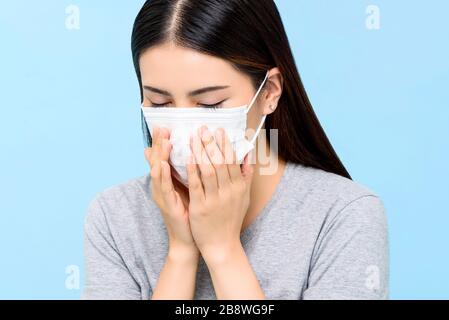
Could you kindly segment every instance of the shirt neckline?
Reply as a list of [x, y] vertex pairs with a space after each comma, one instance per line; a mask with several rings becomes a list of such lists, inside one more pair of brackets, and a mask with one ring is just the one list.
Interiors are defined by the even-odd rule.
[[245, 229], [240, 235], [242, 244], [247, 242], [251, 239], [253, 234], [254, 234], [254, 230], [268, 214], [283, 192], [286, 184], [286, 180], [289, 175], [289, 172], [291, 168], [291, 163], [287, 161], [285, 165], [284, 171], [278, 184], [270, 199], [269, 200], [262, 210], [256, 217]]

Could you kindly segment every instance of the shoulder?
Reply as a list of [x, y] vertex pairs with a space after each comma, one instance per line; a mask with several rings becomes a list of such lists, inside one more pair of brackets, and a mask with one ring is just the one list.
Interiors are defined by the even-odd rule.
[[119, 206], [124, 204], [129, 205], [130, 203], [134, 203], [145, 200], [143, 198], [147, 197], [147, 193], [150, 187], [149, 183], [150, 181], [149, 175], [145, 175], [143, 176], [137, 177], [118, 184], [116, 184], [98, 192], [95, 197], [94, 200], [100, 201], [104, 205], [110, 205]]
[[307, 227], [313, 240], [308, 287], [304, 294], [304, 299], [384, 299], [388, 297], [389, 253], [387, 222], [384, 205], [378, 194], [369, 188], [359, 183], [344, 177], [318, 169], [297, 165], [293, 165], [289, 171], [290, 184], [297, 190], [300, 215], [305, 218], [300, 221]]
[[316, 168], [304, 166], [300, 164], [292, 163], [288, 163], [288, 168], [286, 173], [288, 176], [286, 178], [292, 187], [298, 189], [307, 189], [308, 193], [314, 197], [319, 199], [327, 203], [334, 203], [338, 202], [341, 207], [363, 198], [375, 198], [379, 201], [382, 202], [379, 195], [374, 191], [366, 186], [358, 182], [339, 175]]
[[85, 227], [87, 231], [93, 227], [97, 229], [103, 229], [108, 228], [107, 232], [111, 232], [135, 227], [144, 217], [144, 213], [150, 215], [154, 212], [153, 208], [154, 204], [151, 199], [150, 194], [150, 178], [148, 174], [143, 176], [137, 177], [101, 190], [90, 200], [85, 217]]
[[348, 221], [350, 225], [370, 226], [377, 225], [386, 230], [386, 220], [385, 207], [383, 201], [377, 193], [371, 189], [360, 183], [339, 175], [315, 168], [304, 166], [300, 164], [289, 163], [288, 175], [287, 179], [290, 185], [289, 189], [294, 190], [299, 196], [299, 200], [303, 206], [310, 208], [312, 218], [322, 223], [329, 226], [338, 219], [344, 219]]
[[297, 180], [298, 182], [307, 184], [310, 190], [313, 190], [321, 195], [327, 195], [327, 197], [339, 198], [344, 201], [350, 201], [357, 197], [366, 196], [371, 196], [378, 197], [378, 195], [371, 189], [360, 183], [342, 176], [319, 169], [289, 162], [288, 165], [289, 166], [288, 173], [289, 178], [293, 180]]

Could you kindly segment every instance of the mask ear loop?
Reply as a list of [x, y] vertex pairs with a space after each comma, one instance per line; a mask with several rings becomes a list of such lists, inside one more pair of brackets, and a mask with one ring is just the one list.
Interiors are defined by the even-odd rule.
[[[245, 112], [246, 114], [249, 112], [257, 98], [260, 92], [263, 88], [268, 78], [269, 72], [268, 70], [262, 83], [252, 100], [249, 107], [247, 108]], [[264, 115], [255, 133], [251, 139], [250, 143], [253, 145], [258, 136], [261, 129], [264, 123], [267, 116], [268, 115]]]
[[262, 83], [256, 93], [251, 102], [249, 106], [246, 110], [246, 113], [248, 113], [252, 107], [257, 98], [260, 93], [260, 92], [263, 88], [268, 78], [269, 72], [268, 70], [266, 74], [266, 75]]

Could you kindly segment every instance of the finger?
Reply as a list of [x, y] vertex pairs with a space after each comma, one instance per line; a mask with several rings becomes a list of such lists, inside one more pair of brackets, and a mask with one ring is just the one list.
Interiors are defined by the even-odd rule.
[[172, 149], [172, 145], [171, 143], [167, 138], [163, 138], [161, 144], [161, 150], [160, 159], [163, 160], [168, 161]]
[[159, 128], [159, 133], [163, 140], [164, 139], [169, 139], [171, 134], [170, 130], [167, 128]]
[[199, 136], [199, 131], [197, 134], [193, 134], [191, 141], [191, 147], [194, 157], [195, 162], [196, 162], [200, 172], [202, 182], [204, 187], [204, 191], [206, 198], [214, 195], [218, 192], [218, 188], [216, 175], [215, 170], [208, 157], [206, 152], [203, 147], [202, 143]]
[[161, 153], [159, 153], [159, 159], [162, 160], [166, 160], [168, 161], [171, 150], [171, 144], [169, 140], [170, 138], [170, 131], [166, 128], [158, 128], [158, 134], [157, 141], [158, 139], [157, 145], [160, 149], [157, 150]]
[[161, 178], [161, 165], [159, 161], [158, 161], [151, 165], [150, 177], [151, 175], [151, 183], [153, 186], [154, 190], [160, 190]]
[[153, 141], [154, 141], [154, 144], [152, 154], [152, 158], [151, 158], [153, 162], [157, 161], [166, 160], [168, 161], [171, 150], [171, 143], [169, 142], [170, 136], [170, 132], [169, 130], [165, 128], [155, 127], [154, 129], [154, 133], [155, 137]]
[[203, 201], [205, 197], [200, 177], [200, 173], [198, 171], [197, 165], [194, 160], [193, 155], [188, 156], [187, 169], [188, 177], [189, 193], [190, 201], [194, 201], [199, 202]]
[[228, 164], [233, 163], [233, 152], [232, 148], [226, 148], [225, 140], [224, 129], [220, 128], [216, 130], [215, 131], [215, 140], [217, 141], [217, 145], [220, 150], [221, 154], [222, 154], [224, 159], [225, 167], [228, 173], [229, 181], [232, 182], [231, 175], [229, 171]]
[[225, 158], [225, 162], [227, 165], [231, 182], [237, 182], [241, 180], [241, 170], [240, 166], [237, 162], [236, 155], [228, 136], [224, 130], [224, 129], [220, 128], [217, 132], [220, 142], [220, 148]]
[[[173, 179], [173, 174], [175, 169], [171, 166], [170, 167], [172, 175], [172, 182], [174, 187], [174, 188], [181, 198], [185, 205], [186, 203], [187, 205], [186, 207], [188, 207], [188, 185], [187, 186], [180, 182], [178, 179], [174, 178]], [[187, 169], [187, 164], [186, 167]]]
[[176, 204], [176, 196], [174, 192], [174, 188], [172, 182], [170, 171], [170, 167], [168, 163], [168, 162], [163, 160], [162, 162], [161, 160], [161, 189], [160, 189], [167, 201], [171, 202], [171, 204]]
[[161, 147], [160, 132], [160, 128], [158, 127], [154, 127], [153, 130], [153, 138], [152, 142], [153, 142], [152, 146], [151, 159], [151, 164], [153, 164], [157, 161], [160, 161], [160, 151]]
[[228, 170], [224, 162], [224, 156], [219, 148], [215, 139], [210, 132], [207, 127], [202, 127], [200, 132], [202, 133], [201, 139], [203, 146], [215, 170], [217, 176], [218, 188], [226, 187], [230, 183], [230, 179]]
[[156, 144], [157, 139], [158, 141], [159, 133], [159, 127], [155, 126], [153, 129], [152, 140], [153, 144]]

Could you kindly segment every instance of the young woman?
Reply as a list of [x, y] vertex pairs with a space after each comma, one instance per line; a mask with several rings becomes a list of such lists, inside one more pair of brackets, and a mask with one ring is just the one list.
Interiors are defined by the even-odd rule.
[[[143, 128], [149, 147], [144, 151], [151, 170], [149, 174], [112, 187], [97, 194], [90, 204], [85, 222], [85, 248], [86, 280], [82, 299], [383, 299], [388, 297], [388, 245], [387, 224], [382, 201], [370, 190], [353, 181], [336, 154], [318, 121], [303, 87], [278, 10], [273, 0], [150, 0], [145, 3], [135, 21], [132, 37], [132, 53], [141, 91]], [[242, 119], [247, 119], [245, 138], [254, 149], [239, 146], [236, 136], [227, 132], [226, 127], [239, 127]], [[175, 164], [175, 149], [183, 150], [182, 139], [187, 139], [190, 154]]]

